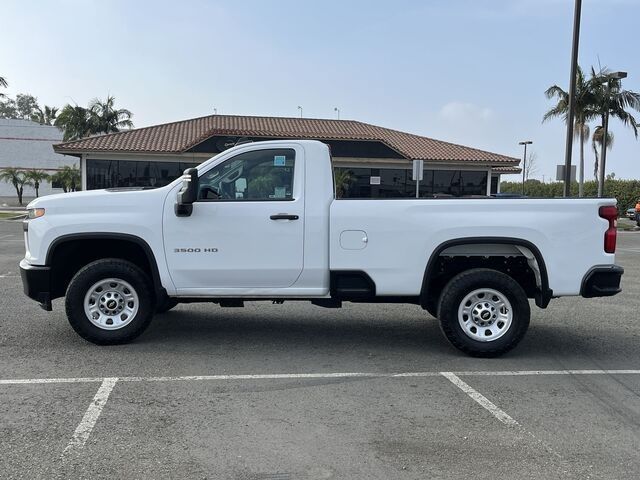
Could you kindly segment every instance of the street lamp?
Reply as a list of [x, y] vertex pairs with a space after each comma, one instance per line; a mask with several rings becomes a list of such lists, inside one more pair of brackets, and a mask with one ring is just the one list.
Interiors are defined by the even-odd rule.
[[523, 174], [522, 179], [522, 195], [526, 194], [525, 193], [525, 183], [526, 167], [526, 163], [527, 145], [529, 145], [533, 143], [532, 141], [522, 141], [518, 144], [524, 146], [523, 166], [522, 173]]
[[337, 106], [336, 108], [335, 106], [334, 111], [337, 112], [337, 119], [340, 120], [340, 110]]
[[578, 55], [580, 31], [580, 23], [582, 0], [575, 0], [573, 30], [573, 36], [571, 60], [570, 75], [570, 84], [568, 96], [567, 129], [566, 135], [565, 156], [564, 183], [563, 196], [567, 198], [570, 194], [571, 170], [571, 159], [573, 143], [573, 134], [575, 110], [575, 100], [576, 80], [578, 64]]
[[604, 76], [603, 83], [606, 83], [606, 109], [604, 117], [603, 126], [604, 133], [602, 146], [601, 161], [599, 166], [598, 185], [598, 197], [603, 197], [604, 193], [604, 186], [605, 170], [607, 146], [608, 126], [610, 103], [611, 80], [620, 80], [627, 77], [627, 72], [617, 71]]
[[299, 106], [297, 107], [300, 113], [300, 118], [302, 118], [303, 112], [303, 107], [301, 106]]

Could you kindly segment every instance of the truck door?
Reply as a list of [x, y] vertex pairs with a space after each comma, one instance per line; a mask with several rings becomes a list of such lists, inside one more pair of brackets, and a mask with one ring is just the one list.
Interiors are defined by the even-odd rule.
[[253, 146], [217, 164], [208, 170], [199, 172], [199, 196], [193, 207], [192, 215], [188, 217], [176, 217], [170, 202], [176, 202], [172, 194], [165, 205], [163, 229], [166, 259], [172, 279], [177, 289], [214, 289], [281, 288], [293, 285], [303, 270], [304, 214], [304, 151], [301, 147], [263, 148]]

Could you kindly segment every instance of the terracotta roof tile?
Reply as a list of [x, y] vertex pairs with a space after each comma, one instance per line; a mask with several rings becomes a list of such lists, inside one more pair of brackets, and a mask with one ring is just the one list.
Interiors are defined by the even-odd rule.
[[519, 163], [518, 159], [473, 148], [351, 120], [337, 120], [302, 118], [213, 115], [204, 117], [130, 130], [106, 135], [96, 136], [54, 145], [54, 150], [59, 153], [119, 152], [172, 153], [182, 153], [201, 142], [212, 136], [257, 136], [285, 138], [311, 138], [323, 140], [363, 140], [380, 141], [409, 159], [420, 159], [436, 161], [474, 161], [501, 164], [510, 164]]

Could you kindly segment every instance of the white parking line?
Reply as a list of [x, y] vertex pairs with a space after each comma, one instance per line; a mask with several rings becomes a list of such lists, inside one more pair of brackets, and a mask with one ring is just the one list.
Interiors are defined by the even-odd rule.
[[460, 376], [522, 376], [545, 375], [629, 375], [627, 374], [636, 375], [640, 374], [640, 369], [611, 369], [607, 370], [599, 369], [586, 370], [532, 370], [510, 371], [474, 371], [452, 372]]
[[[537, 370], [503, 371], [465, 371], [443, 372], [433, 371], [411, 372], [364, 372], [290, 373], [268, 374], [231, 374], [184, 376], [140, 376], [118, 377], [119, 382], [155, 382], [178, 381], [213, 381], [246, 380], [295, 379], [365, 378], [392, 378], [415, 377], [429, 377], [440, 376], [447, 372], [459, 377], [472, 376], [523, 376], [546, 375], [640, 375], [640, 369], [620, 369], [598, 370]], [[72, 377], [68, 378], [34, 378], [12, 379], [0, 379], [0, 385], [41, 384], [64, 383], [91, 383], [104, 381], [106, 377]]]
[[118, 378], [105, 378], [80, 422], [67, 446], [63, 452], [63, 456], [76, 452], [83, 448], [91, 433], [104, 407], [113, 388], [118, 380]]
[[446, 378], [465, 393], [478, 404], [490, 412], [492, 415], [505, 424], [511, 426], [519, 426], [518, 422], [476, 390], [462, 380], [455, 374], [451, 372], [440, 372]]

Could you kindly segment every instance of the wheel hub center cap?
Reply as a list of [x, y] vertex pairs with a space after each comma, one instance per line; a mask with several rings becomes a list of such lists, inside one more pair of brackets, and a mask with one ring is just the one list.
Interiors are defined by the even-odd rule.
[[482, 302], [476, 304], [473, 308], [472, 312], [472, 316], [475, 323], [481, 326], [487, 326], [492, 324], [495, 319], [495, 314], [496, 310], [495, 306], [488, 302]]
[[106, 315], [115, 315], [119, 313], [123, 310], [124, 306], [124, 300], [120, 293], [116, 291], [108, 291], [101, 296], [99, 302], [100, 306], [100, 310]]

